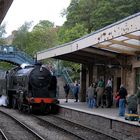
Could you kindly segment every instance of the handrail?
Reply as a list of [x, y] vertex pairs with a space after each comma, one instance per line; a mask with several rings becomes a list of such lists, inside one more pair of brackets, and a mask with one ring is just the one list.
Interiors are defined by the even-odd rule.
[[24, 59], [28, 61], [33, 64], [34, 62], [33, 58], [26, 54], [26, 53], [18, 51], [15, 52], [15, 53]]
[[1, 55], [4, 56], [5, 54], [6, 57], [4, 58], [8, 58], [12, 56], [12, 57], [17, 58], [17, 56], [19, 60], [20, 58], [21, 62], [24, 61], [25, 61], [30, 64], [34, 64], [35, 62], [33, 58], [29, 56], [25, 53], [20, 51], [14, 51], [12, 52], [0, 52], [0, 57]]
[[73, 82], [66, 68], [65, 67], [62, 71], [62, 74], [64, 78], [69, 85], [70, 86], [70, 90], [74, 95], [74, 87]]
[[55, 74], [57, 77], [62, 76], [63, 76], [65, 81], [66, 81], [67, 85], [68, 83], [70, 87], [70, 90], [74, 96], [74, 86], [73, 81], [70, 76], [67, 70], [67, 68], [63, 67], [64, 68], [60, 67], [62, 68], [58, 68], [55, 70]]

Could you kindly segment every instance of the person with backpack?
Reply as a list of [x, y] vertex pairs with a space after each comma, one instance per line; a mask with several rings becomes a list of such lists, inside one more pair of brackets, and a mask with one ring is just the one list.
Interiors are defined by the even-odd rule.
[[120, 99], [119, 100], [119, 116], [124, 116], [125, 114], [126, 101], [127, 91], [123, 84], [121, 84], [119, 92]]

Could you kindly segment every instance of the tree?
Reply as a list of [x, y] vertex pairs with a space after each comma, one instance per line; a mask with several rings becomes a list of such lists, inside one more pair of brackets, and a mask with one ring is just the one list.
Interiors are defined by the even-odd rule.
[[67, 12], [64, 12], [68, 15], [66, 15], [67, 21], [63, 24], [68, 28], [70, 28], [76, 25], [76, 24], [80, 24], [84, 25], [85, 28], [88, 29], [88, 33], [90, 33], [93, 25], [92, 26], [91, 20], [92, 22], [92, 12], [95, 10], [96, 6], [97, 0], [72, 0], [69, 7], [67, 8]]
[[70, 28], [74, 27], [77, 23], [83, 24], [86, 29], [88, 29], [88, 33], [102, 28], [106, 26], [122, 19], [128, 16], [138, 12], [140, 11], [140, 1], [138, 0], [97, 0], [72, 0], [69, 7], [68, 6], [66, 13], [65, 11], [66, 17], [67, 19], [65, 23], [64, 22], [65, 27]]
[[25, 22], [15, 33], [12, 45], [16, 46], [16, 47], [25, 52], [27, 52], [27, 50], [29, 46], [28, 45], [29, 31], [29, 30], [31, 27], [32, 22]]
[[112, 0], [108, 1], [104, 0], [100, 0], [97, 5], [97, 8], [96, 9], [92, 14], [93, 19], [92, 17], [93, 29], [91, 30], [96, 30], [100, 29], [104, 27], [120, 20], [128, 16], [138, 12], [140, 11], [140, 1], [138, 0]]
[[28, 53], [34, 55], [31, 53], [37, 53], [35, 52], [39, 51], [53, 47], [56, 45], [57, 45], [57, 37], [58, 27], [54, 27], [54, 24], [51, 22], [47, 20], [42, 20], [44, 21], [40, 21], [37, 25], [36, 24], [31, 32], [30, 32], [29, 36], [29, 40], [28, 47], [29, 45], [28, 52]]
[[13, 45], [17, 46], [20, 50], [22, 50], [28, 54], [32, 56], [34, 56], [35, 55], [37, 51], [43, 50], [54, 46], [57, 44], [57, 34], [58, 28], [53, 26], [55, 25], [51, 22], [47, 20], [41, 20], [38, 24], [34, 26], [34, 27], [31, 32], [29, 30], [31, 26], [31, 22], [25, 22], [25, 24], [20, 27], [15, 36], [15, 38], [13, 42]]
[[5, 22], [3, 25], [0, 25], [0, 45], [2, 45], [6, 44], [4, 37], [4, 36], [6, 32], [5, 28], [6, 26]]
[[58, 35], [60, 44], [63, 44], [77, 39], [81, 37], [82, 36], [87, 34], [87, 29], [85, 28], [84, 27], [82, 24], [76, 24], [75, 26], [69, 29], [68, 29], [64, 27], [61, 28]]
[[52, 28], [54, 27], [54, 23], [51, 22], [47, 20], [40, 20], [38, 24], [34, 26], [33, 30], [41, 29]]
[[67, 20], [64, 24], [64, 26], [68, 27], [66, 28], [71, 28], [72, 27], [76, 25], [74, 24], [76, 24], [79, 17], [78, 10], [78, 8], [79, 0], [71, 0], [71, 2], [69, 6], [63, 14], [66, 14], [66, 18]]

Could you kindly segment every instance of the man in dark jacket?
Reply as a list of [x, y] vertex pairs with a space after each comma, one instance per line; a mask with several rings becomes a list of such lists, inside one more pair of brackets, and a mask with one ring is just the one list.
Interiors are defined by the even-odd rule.
[[69, 84], [65, 84], [64, 89], [66, 96], [66, 101], [64, 102], [68, 102], [68, 98], [69, 92], [70, 89]]
[[120, 98], [119, 103], [119, 116], [124, 116], [125, 114], [125, 107], [126, 101], [127, 91], [122, 84], [120, 87], [119, 94]]

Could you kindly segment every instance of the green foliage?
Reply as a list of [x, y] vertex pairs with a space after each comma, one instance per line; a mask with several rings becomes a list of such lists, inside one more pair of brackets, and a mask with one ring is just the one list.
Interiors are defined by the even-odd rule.
[[6, 44], [5, 39], [4, 38], [0, 38], [0, 45], [2, 45]]
[[74, 27], [77, 23], [83, 24], [84, 26], [84, 28], [88, 29], [88, 33], [104, 27], [108, 25], [126, 17], [135, 13], [140, 12], [140, 1], [138, 0], [72, 0], [69, 7], [67, 8], [67, 12], [65, 12], [66, 14], [67, 20], [64, 25], [65, 25], [66, 28], [70, 28]]
[[59, 40], [60, 44], [63, 44], [74, 40], [79, 38], [84, 35], [87, 34], [87, 30], [88, 29], [84, 28], [84, 26], [80, 24], [76, 24], [75, 26], [70, 29], [66, 29], [65, 27], [62, 27], [59, 32]]
[[6, 70], [10, 70], [11, 68], [15, 66], [16, 65], [10, 64], [12, 63], [4, 62], [0, 61], [0, 69]]
[[91, 24], [92, 18], [92, 13], [95, 9], [96, 5], [96, 0], [72, 0], [69, 7], [67, 9], [67, 13], [66, 18], [67, 16], [67, 21], [63, 24], [68, 28], [70, 28], [74, 26], [78, 23], [79, 24], [83, 24], [84, 26], [84, 28], [88, 29], [88, 33], [90, 33], [92, 28], [92, 22]]
[[5, 30], [6, 24], [5, 23], [2, 25], [0, 25], [0, 37], [1, 39], [6, 32]]
[[67, 67], [68, 72], [74, 82], [76, 80], [77, 82], [80, 78], [80, 64], [68, 61], [61, 61], [61, 65], [65, 67], [66, 69]]
[[29, 30], [30, 28], [28, 27], [31, 27], [31, 24], [26, 23], [20, 27], [16, 34], [15, 38], [13, 42], [13, 45], [15, 45], [21, 50], [22, 50], [28, 54], [32, 56], [34, 56], [35, 55], [37, 51], [43, 50], [54, 46], [57, 44], [57, 28], [54, 28], [54, 24], [49, 21], [45, 20], [41, 20], [38, 24], [34, 26], [33, 30], [30, 33]]
[[[5, 30], [6, 24], [2, 24], [4, 25], [0, 25], [0, 45], [5, 45], [6, 43], [4, 36], [6, 32]], [[6, 70], [10, 69], [13, 65], [5, 62], [0, 61], [0, 69]]]
[[16, 47], [25, 52], [27, 52], [27, 48], [30, 46], [28, 46], [28, 42], [29, 38], [28, 40], [29, 34], [29, 30], [31, 26], [31, 22], [26, 22], [17, 30], [19, 31], [16, 31], [13, 41], [12, 45], [16, 46]]
[[128, 16], [138, 12], [140, 11], [140, 1], [138, 0], [112, 0], [108, 1], [104, 0], [100, 0], [100, 2], [98, 2], [96, 10], [92, 13], [92, 15], [93, 19], [92, 17], [93, 29], [91, 30], [95, 30], [100, 29], [115, 22], [120, 20]]
[[3, 37], [6, 32], [5, 30], [6, 24], [5, 23], [2, 25], [0, 25], [0, 45], [2, 45], [6, 44], [4, 37]]
[[40, 20], [40, 22], [36, 25], [34, 26], [33, 30], [39, 30], [53, 28], [54, 27], [54, 23], [51, 22], [47, 20]]

